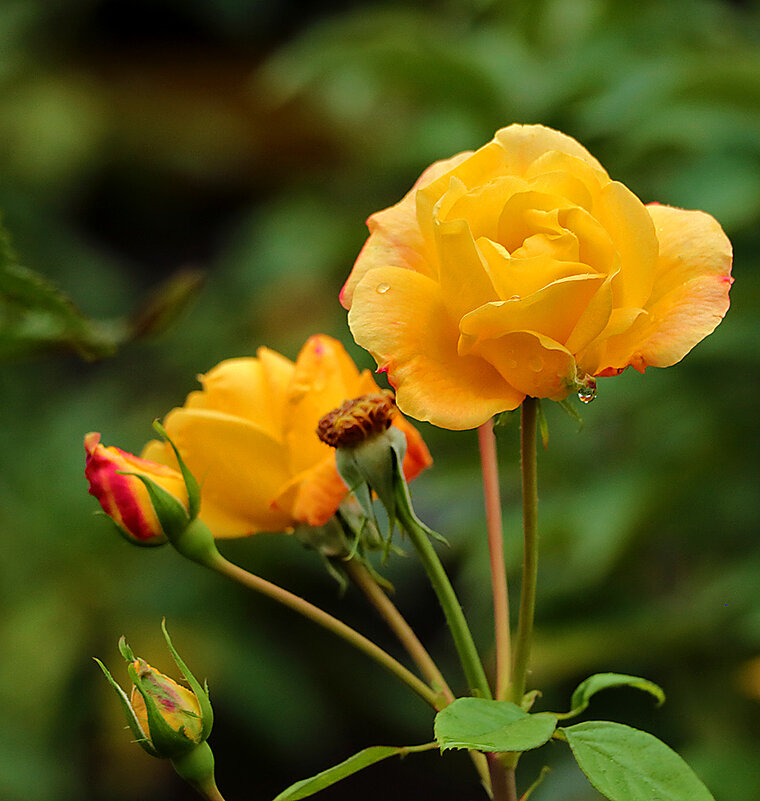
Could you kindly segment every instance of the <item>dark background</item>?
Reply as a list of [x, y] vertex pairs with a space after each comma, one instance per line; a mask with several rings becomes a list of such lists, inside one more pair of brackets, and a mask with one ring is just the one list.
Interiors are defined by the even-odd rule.
[[[644, 727], [681, 751], [721, 801], [760, 800], [760, 548], [758, 540], [758, 331], [760, 183], [760, 12], [756, 3], [575, 0], [301, 4], [271, 0], [5, 0], [0, 6], [0, 204], [22, 260], [67, 291], [84, 313], [100, 320], [120, 319], [138, 309], [146, 294], [179, 269], [198, 268], [206, 274], [204, 290], [166, 333], [126, 344], [111, 358], [88, 363], [67, 351], [32, 348], [8, 356], [0, 374], [0, 608], [0, 797], [6, 801], [154, 801], [195, 797], [167, 766], [130, 744], [117, 701], [90, 658], [97, 654], [126, 681], [115, 643], [125, 633], [136, 652], [167, 672], [172, 668], [158, 629], [164, 614], [180, 652], [197, 675], [208, 676], [217, 720], [212, 738], [220, 788], [228, 800], [273, 798], [282, 788], [371, 744], [418, 744], [430, 740], [431, 713], [413, 695], [330, 635], [162, 550], [131, 549], [97, 518], [83, 476], [82, 434], [99, 429], [106, 441], [139, 452], [153, 420], [184, 400], [200, 371], [266, 344], [293, 358], [306, 337], [318, 331], [339, 336], [363, 367], [372, 360], [352, 344], [336, 295], [366, 235], [365, 216], [398, 200], [429, 162], [484, 143], [511, 122], [541, 122], [571, 133], [643, 199], [712, 212], [733, 240], [736, 255], [731, 309], [720, 329], [676, 367], [601, 380], [596, 403], [583, 408], [584, 431], [549, 403], [550, 445], [540, 456], [542, 563], [533, 684], [545, 691], [536, 708], [566, 710], [573, 686], [594, 671], [642, 674], [664, 686], [669, 700], [660, 710], [636, 691], [611, 691], [594, 699], [590, 715]], [[413, 486], [418, 512], [452, 541], [444, 555], [484, 653], [491, 645], [483, 512], [474, 432], [448, 432], [421, 426], [437, 464]], [[225, 554], [344, 617], [391, 650], [395, 644], [356, 592], [342, 599], [315, 557], [289, 537], [262, 535], [222, 546]], [[329, 799], [484, 799], [465, 755], [432, 752], [378, 766], [322, 793]], [[459, 690], [464, 688], [438, 608], [415, 559], [396, 559], [387, 568], [399, 604]], [[519, 777], [524, 790], [545, 760], [554, 768], [534, 801], [599, 799], [570, 761], [565, 746], [554, 744], [525, 760]], [[499, 433], [512, 589], [519, 584], [517, 425], [512, 420]]]

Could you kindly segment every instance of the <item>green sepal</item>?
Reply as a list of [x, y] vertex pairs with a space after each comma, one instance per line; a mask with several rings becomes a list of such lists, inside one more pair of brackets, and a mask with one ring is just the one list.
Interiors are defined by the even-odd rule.
[[194, 520], [198, 515], [200, 507], [200, 490], [198, 482], [183, 460], [178, 449], [162, 425], [158, 420], [154, 420], [153, 425], [154, 429], [164, 441], [168, 442], [174, 453], [184, 480], [188, 496], [188, 513], [190, 520]]
[[94, 657], [94, 661], [98, 664], [107, 679], [118, 695], [126, 716], [129, 728], [138, 744], [149, 754], [155, 757], [159, 757], [159, 755], [144, 731], [143, 732], [137, 719], [128, 697], [124, 691], [114, 679], [111, 674], [102, 662], [98, 659]]
[[685, 801], [715, 801], [711, 793], [677, 753], [651, 734], [621, 724], [604, 721], [590, 721], [557, 730], [565, 735], [578, 765], [594, 788], [611, 801]]
[[183, 556], [199, 564], [212, 568], [222, 558], [217, 548], [215, 540], [211, 531], [200, 518], [194, 518], [175, 539], [170, 538], [171, 544]]
[[141, 481], [146, 488], [152, 505], [163, 531], [167, 538], [171, 541], [180, 535], [188, 525], [190, 521], [187, 511], [180, 501], [173, 495], [151, 479], [141, 473], [124, 471], [116, 471], [121, 475], [133, 476]]
[[559, 401], [559, 405], [566, 413], [570, 417], [578, 424], [578, 433], [584, 428], [584, 421], [582, 416], [569, 398], [565, 398], [563, 401]]
[[189, 685], [191, 689], [198, 699], [201, 715], [201, 721], [202, 725], [201, 738], [203, 742], [208, 738], [211, 732], [213, 724], [213, 711], [210, 702], [207, 685], [201, 686], [179, 655], [174, 646], [168, 633], [166, 626], [165, 618], [163, 617], [161, 625], [162, 631], [169, 650], [175, 663], [181, 672], [182, 676]]
[[391, 432], [395, 430], [405, 442], [404, 435], [396, 429], [389, 429], [385, 432], [377, 435], [355, 446], [338, 448], [336, 455], [336, 463], [341, 476], [354, 493], [368, 518], [373, 518], [370, 489], [376, 492], [387, 513], [391, 532], [395, 523], [395, 502], [393, 495], [394, 466], [392, 456], [393, 441]]
[[121, 654], [124, 659], [128, 662], [132, 662], [136, 660], [135, 656], [127, 642], [125, 636], [121, 636], [119, 640], [118, 647]]
[[549, 432], [548, 423], [543, 408], [542, 404], [540, 399], [537, 399], [536, 408], [538, 426], [544, 450], [548, 449], [549, 441]]
[[151, 694], [145, 690], [142, 680], [131, 661], [127, 667], [128, 675], [145, 702], [149, 729], [149, 736], [158, 756], [165, 758], [175, 759], [187, 753], [199, 744], [184, 735], [184, 726], [177, 730], [173, 729], [163, 718]]
[[658, 707], [665, 702], [665, 693], [659, 686], [648, 680], [627, 674], [607, 673], [594, 674], [582, 682], [574, 691], [571, 700], [571, 711], [557, 714], [558, 719], [562, 720], [574, 717], [582, 713], [588, 706], [591, 698], [598, 692], [605, 689], [625, 686], [635, 688], [648, 693], [656, 699]]
[[392, 756], [404, 756], [409, 753], [431, 750], [437, 747], [436, 742], [422, 745], [406, 747], [378, 746], [366, 748], [338, 764], [319, 773], [312, 777], [298, 781], [276, 796], [275, 801], [297, 801], [310, 796], [367, 767]]
[[370, 489], [363, 474], [356, 463], [354, 456], [353, 449], [339, 447], [336, 451], [336, 466], [341, 477], [351, 493], [355, 496], [366, 516], [376, 522]]
[[558, 719], [550, 713], [530, 714], [514, 703], [480, 698], [469, 697], [457, 699], [436, 715], [434, 727], [435, 736], [441, 750], [462, 749], [490, 752], [521, 752], [539, 747], [552, 738]]
[[120, 536], [132, 545], [144, 548], [153, 548], [165, 545], [169, 542], [165, 535], [158, 535], [146, 540], [139, 539], [122, 527], [112, 518], [102, 510], [98, 510], [92, 513], [96, 516], [101, 516], [107, 519], [112, 525]]
[[344, 556], [348, 550], [348, 545], [343, 527], [335, 515], [324, 524], [320, 526], [310, 526], [302, 523], [294, 528], [294, 535], [301, 543], [327, 557]]
[[417, 517], [412, 505], [411, 498], [408, 485], [403, 475], [402, 466], [402, 460], [396, 462], [396, 473], [397, 479], [396, 484], [397, 490], [397, 496], [396, 500], [397, 504], [402, 504], [405, 512], [426, 535], [433, 539], [448, 547], [450, 543], [445, 537], [429, 527]]

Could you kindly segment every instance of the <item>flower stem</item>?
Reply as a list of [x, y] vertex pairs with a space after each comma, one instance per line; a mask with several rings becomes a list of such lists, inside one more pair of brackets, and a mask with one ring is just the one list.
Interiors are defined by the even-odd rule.
[[[367, 569], [355, 559], [351, 559], [343, 565], [349, 576], [364, 593], [400, 641], [416, 664], [427, 681], [434, 689], [440, 692], [446, 705], [454, 701], [455, 697], [433, 660], [403, 616], [384, 591], [372, 577]], [[490, 778], [484, 755], [478, 752], [470, 751], [470, 756], [486, 788], [490, 788]]]
[[429, 687], [399, 662], [373, 642], [338, 619], [306, 600], [260, 577], [246, 571], [218, 554], [214, 559], [207, 562], [208, 566], [225, 576], [255, 591], [263, 594], [279, 602], [332, 632], [351, 644], [393, 674], [436, 710], [442, 709], [446, 704], [441, 695]]
[[515, 704], [520, 704], [524, 695], [532, 642], [537, 580], [538, 556], [537, 511], [538, 500], [537, 487], [536, 431], [537, 413], [537, 400], [526, 396], [522, 406], [521, 443], [522, 496], [524, 551], [519, 619], [512, 676], [511, 699]]
[[503, 547], [503, 534], [498, 465], [493, 427], [493, 421], [489, 420], [478, 428], [478, 438], [481, 462], [492, 585], [494, 613], [496, 663], [496, 699], [503, 699], [507, 696], [511, 667], [511, 650], [508, 589]]
[[488, 753], [487, 760], [491, 781], [493, 801], [517, 801], [514, 768], [505, 768], [499, 757], [496, 753]]
[[396, 486], [396, 512], [398, 520], [415, 547], [434, 590], [442, 607], [470, 688], [474, 695], [490, 699], [492, 696], [481, 661], [458, 599], [437, 554], [430, 541], [428, 531], [413, 512], [408, 495], [408, 489], [401, 479]]
[[344, 568], [352, 580], [364, 594], [390, 628], [407, 651], [428, 683], [442, 695], [447, 704], [454, 700], [454, 696], [437, 666], [411, 627], [385, 592], [372, 577], [367, 569], [355, 558], [343, 563]]

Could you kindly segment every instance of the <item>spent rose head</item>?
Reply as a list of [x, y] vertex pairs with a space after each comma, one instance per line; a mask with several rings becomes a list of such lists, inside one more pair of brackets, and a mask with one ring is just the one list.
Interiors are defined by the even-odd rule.
[[728, 309], [733, 250], [719, 224], [709, 214], [642, 202], [620, 182], [612, 180], [596, 159], [573, 138], [540, 125], [512, 125], [497, 132], [493, 140], [477, 151], [462, 153], [429, 166], [401, 202], [368, 218], [370, 234], [340, 295], [356, 342], [370, 351], [396, 390], [396, 403], [403, 413], [451, 430], [478, 427], [496, 413], [518, 407], [526, 396], [559, 400], [578, 390], [587, 398], [596, 377], [617, 375], [630, 365], [642, 373], [647, 366], [666, 367], [679, 361], [718, 325]]

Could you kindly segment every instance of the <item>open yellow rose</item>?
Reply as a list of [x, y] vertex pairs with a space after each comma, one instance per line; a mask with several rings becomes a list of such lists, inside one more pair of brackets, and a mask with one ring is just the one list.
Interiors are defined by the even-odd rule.
[[371, 352], [397, 391], [397, 406], [408, 415], [452, 430], [476, 427], [498, 412], [516, 408], [526, 396], [561, 400], [589, 376], [613, 376], [630, 365], [643, 372], [647, 366], [672, 366], [716, 327], [728, 309], [732, 250], [720, 226], [709, 214], [653, 204], [646, 206], [620, 182], [612, 181], [600, 164], [574, 139], [541, 125], [513, 125], [497, 132], [493, 141], [481, 148], [431, 165], [399, 204], [369, 217], [369, 237], [341, 294], [355, 341]]
[[[370, 371], [359, 371], [338, 340], [316, 334], [305, 343], [295, 363], [268, 348], [259, 348], [256, 358], [237, 358], [224, 361], [199, 378], [204, 389], [189, 394], [184, 406], [170, 411], [164, 422], [165, 429], [202, 487], [200, 517], [217, 538], [239, 537], [262, 531], [286, 531], [301, 523], [322, 526], [334, 513], [348, 491], [337, 470], [334, 450], [319, 440], [316, 430], [320, 418], [349, 399], [379, 391]], [[398, 413], [392, 423], [405, 433], [408, 447], [403, 469], [409, 481], [431, 464], [430, 455], [418, 432]], [[169, 444], [152, 440], [143, 451], [144, 458], [172, 466], [176, 464]]]

